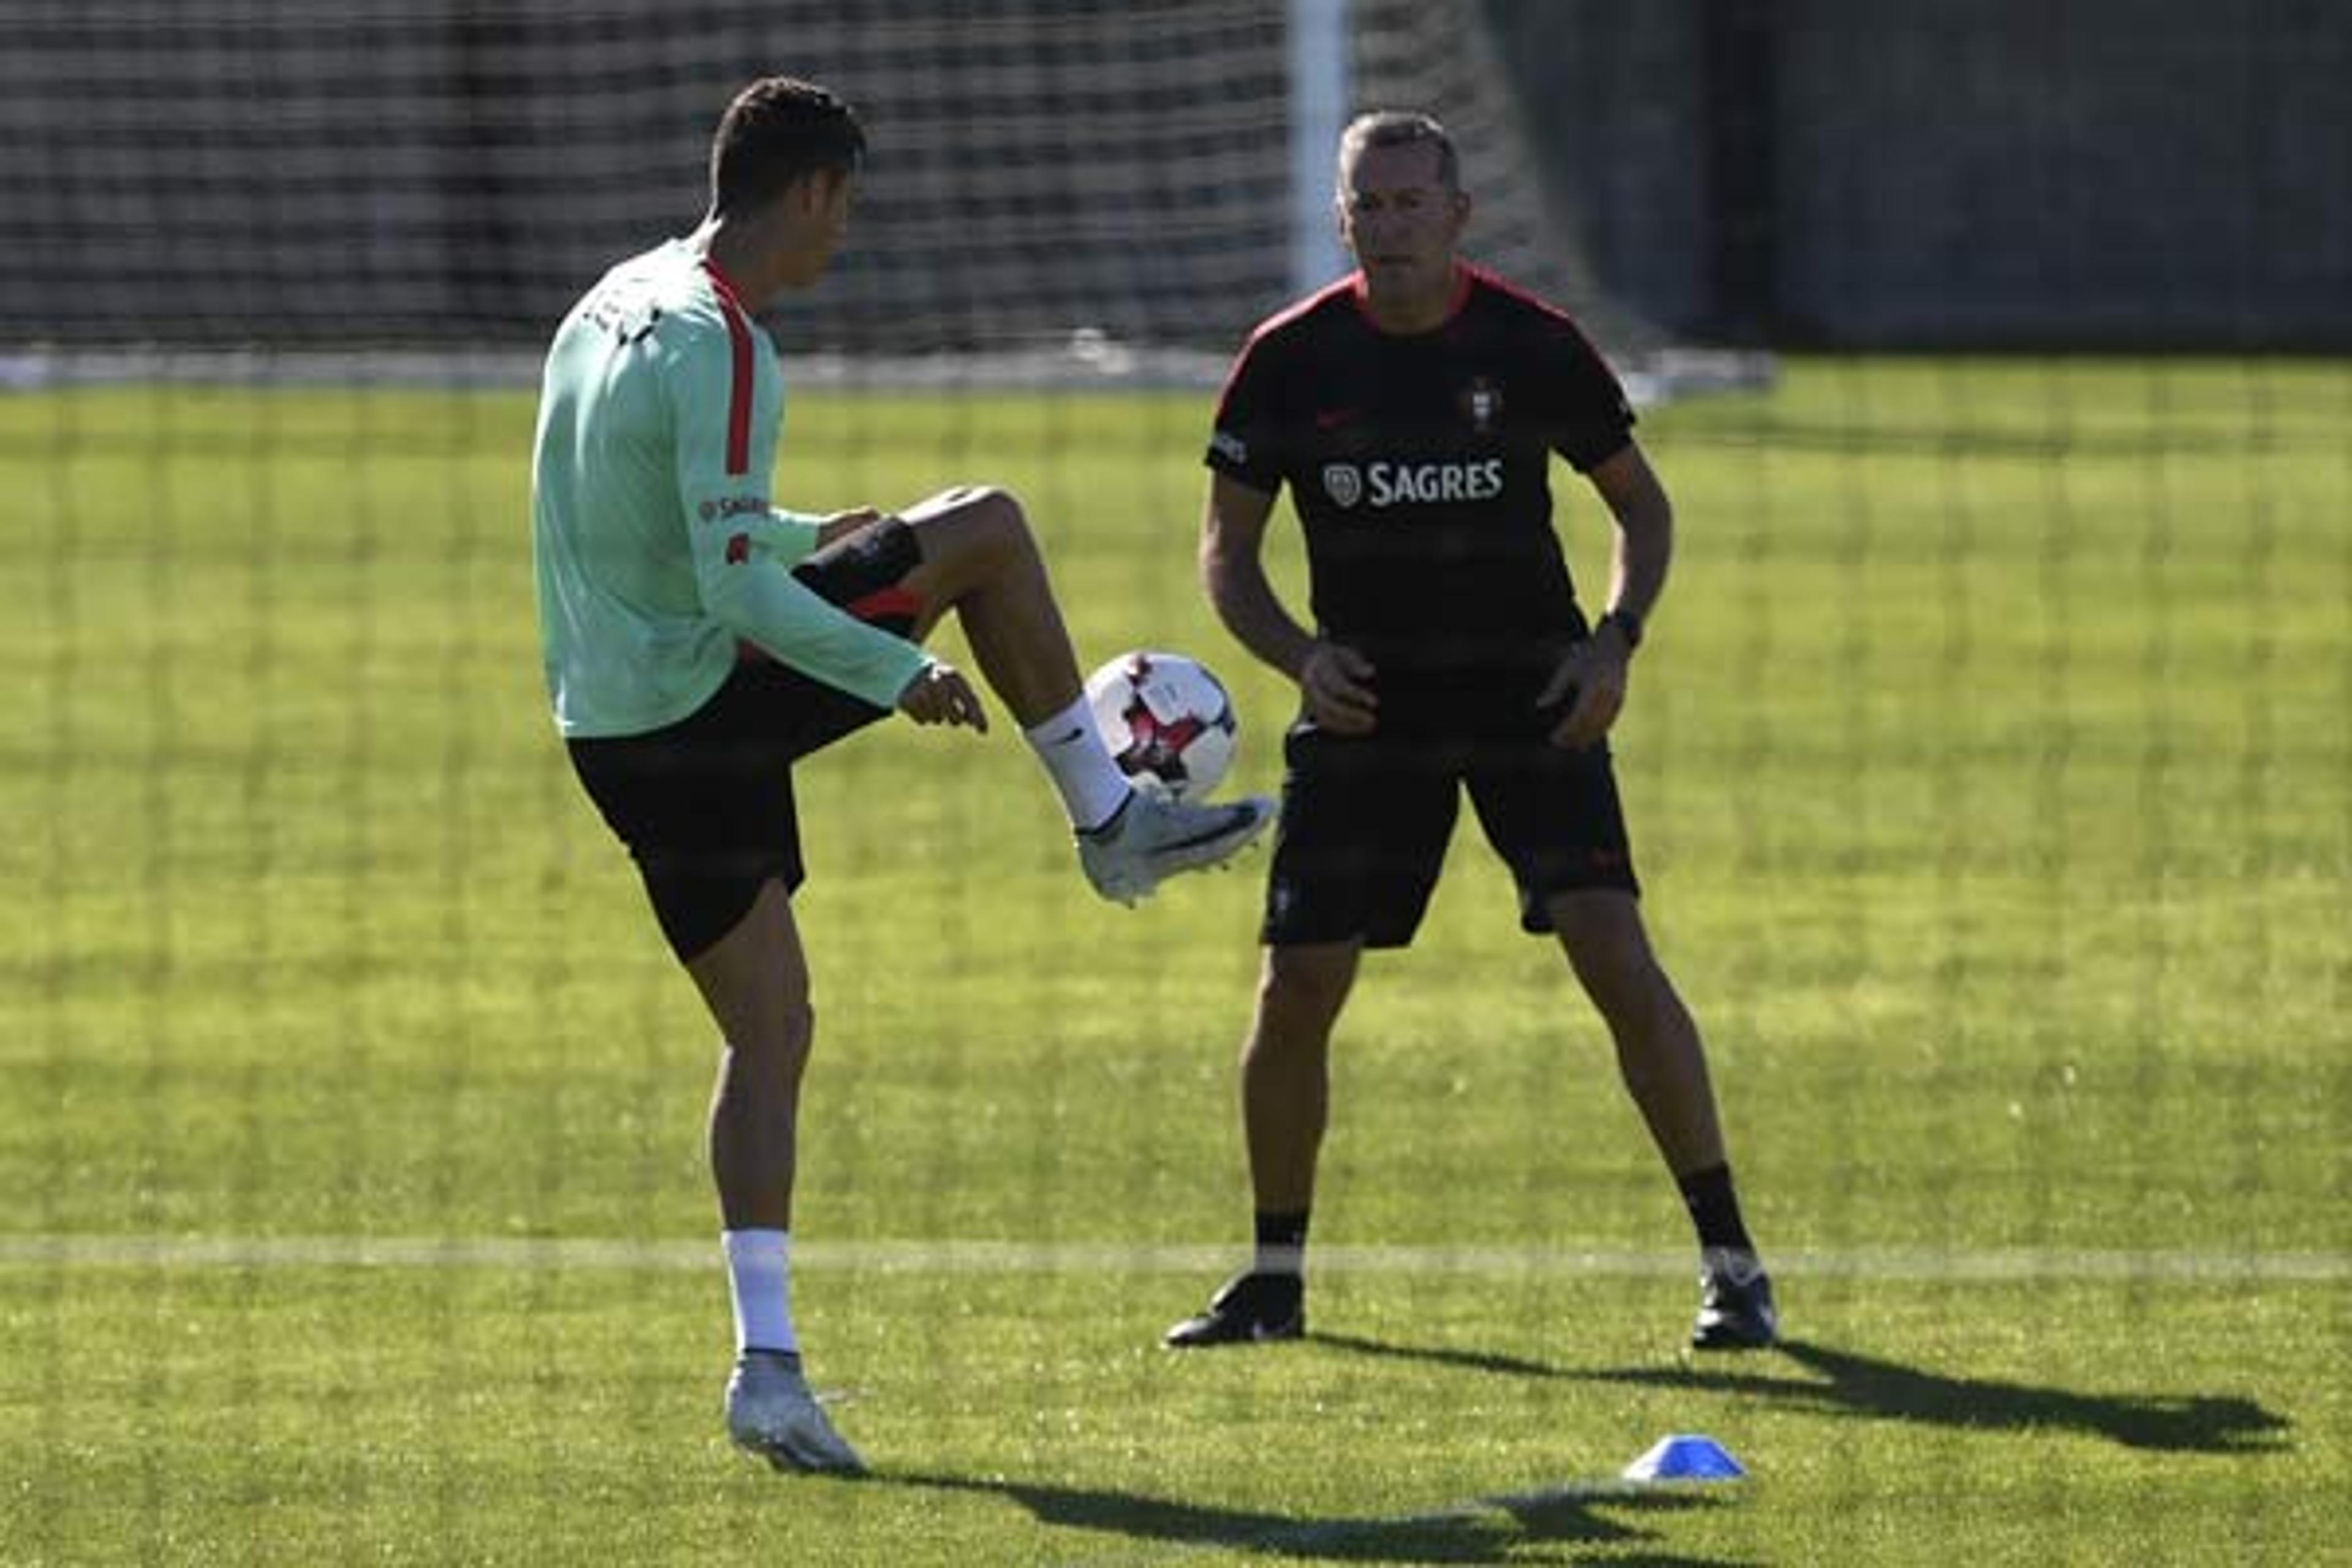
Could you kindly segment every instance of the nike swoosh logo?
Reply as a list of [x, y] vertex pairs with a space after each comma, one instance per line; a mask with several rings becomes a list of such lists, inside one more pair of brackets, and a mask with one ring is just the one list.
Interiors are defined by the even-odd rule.
[[1170, 845], [1170, 848], [1188, 848], [1210, 843], [1250, 825], [1253, 819], [1244, 807], [1234, 807], [1234, 814], [1222, 825]]

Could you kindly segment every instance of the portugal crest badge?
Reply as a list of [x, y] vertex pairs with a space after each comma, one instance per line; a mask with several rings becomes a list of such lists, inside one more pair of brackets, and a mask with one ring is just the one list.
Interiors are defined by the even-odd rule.
[[1459, 399], [1463, 413], [1475, 434], [1482, 436], [1491, 435], [1502, 411], [1503, 402], [1500, 388], [1488, 378], [1476, 377], [1465, 385]]

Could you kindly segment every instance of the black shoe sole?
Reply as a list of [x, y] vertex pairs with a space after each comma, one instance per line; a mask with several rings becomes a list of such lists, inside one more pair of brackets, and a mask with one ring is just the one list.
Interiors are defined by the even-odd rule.
[[1182, 1350], [1298, 1341], [1306, 1335], [1303, 1314], [1284, 1324], [1269, 1328], [1255, 1323], [1244, 1326], [1203, 1319], [1191, 1320], [1168, 1331], [1160, 1342], [1165, 1348]]
[[1694, 1332], [1690, 1343], [1692, 1350], [1709, 1352], [1731, 1352], [1770, 1349], [1777, 1343], [1777, 1333], [1724, 1327], [1704, 1334]]

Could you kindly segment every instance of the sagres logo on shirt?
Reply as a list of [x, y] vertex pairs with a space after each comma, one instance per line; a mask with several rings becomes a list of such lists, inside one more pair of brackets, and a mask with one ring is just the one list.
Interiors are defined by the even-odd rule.
[[732, 496], [715, 500], [707, 500], [700, 503], [698, 513], [703, 521], [709, 521], [733, 518], [741, 515], [764, 512], [770, 510], [770, 503], [766, 496]]
[[1484, 501], [1502, 495], [1504, 489], [1504, 463], [1500, 458], [1466, 462], [1400, 463], [1377, 461], [1360, 466], [1341, 462], [1326, 463], [1320, 474], [1324, 491], [1338, 507], [1349, 510], [1364, 500], [1375, 510], [1395, 505]]

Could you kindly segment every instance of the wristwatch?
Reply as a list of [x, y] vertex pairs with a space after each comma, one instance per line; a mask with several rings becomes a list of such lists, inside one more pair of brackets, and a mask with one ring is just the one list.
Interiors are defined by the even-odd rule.
[[1643, 622], [1640, 615], [1622, 609], [1613, 609], [1605, 613], [1601, 619], [1600, 626], [1613, 626], [1619, 630], [1629, 654], [1640, 647], [1643, 637]]

